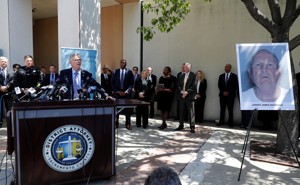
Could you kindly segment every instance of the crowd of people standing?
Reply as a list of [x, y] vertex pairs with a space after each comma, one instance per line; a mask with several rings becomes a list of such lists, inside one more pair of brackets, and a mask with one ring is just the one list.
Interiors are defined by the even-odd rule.
[[[138, 67], [135, 66], [131, 69], [127, 68], [127, 62], [124, 58], [120, 60], [120, 68], [111, 71], [107, 65], [102, 65], [101, 83], [98, 83], [88, 71], [81, 69], [82, 60], [80, 54], [74, 54], [70, 56], [69, 61], [71, 68], [62, 70], [58, 73], [54, 64], [49, 66], [49, 73], [45, 73], [46, 67], [40, 68], [34, 66], [34, 61], [32, 56], [28, 55], [24, 56], [24, 67], [18, 64], [14, 64], [12, 73], [7, 72], [8, 59], [5, 57], [0, 57], [0, 66], [1, 70], [0, 81], [0, 94], [3, 101], [3, 105], [0, 121], [3, 121], [4, 110], [9, 110], [12, 105], [12, 98], [7, 95], [11, 92], [18, 94], [17, 98], [24, 97], [31, 88], [38, 89], [43, 86], [70, 83], [73, 88], [68, 90], [67, 95], [72, 99], [78, 98], [77, 89], [80, 88], [85, 92], [90, 85], [96, 86], [100, 91], [103, 98], [120, 99], [136, 99], [148, 102], [150, 106], [142, 107], [137, 107], [135, 111], [136, 115], [136, 126], [139, 127], [147, 128], [148, 124], [148, 118], [154, 117], [154, 102], [157, 102], [157, 110], [160, 111], [162, 123], [158, 128], [162, 130], [168, 127], [167, 120], [170, 116], [174, 98], [177, 103], [177, 117], [179, 124], [175, 130], [178, 131], [184, 129], [184, 122], [189, 122], [191, 133], [195, 133], [195, 123], [202, 123], [204, 120], [204, 113], [206, 97], [207, 81], [203, 71], [199, 70], [194, 73], [191, 69], [192, 65], [189, 63], [182, 63], [181, 70], [176, 77], [172, 74], [172, 70], [170, 66], [165, 66], [160, 77], [154, 76], [152, 67], [148, 67], [140, 73]], [[226, 64], [225, 69], [225, 73], [220, 75], [218, 84], [220, 91], [220, 121], [218, 125], [224, 124], [225, 108], [228, 107], [229, 117], [228, 123], [231, 128], [233, 125], [233, 103], [238, 87], [237, 76], [231, 72], [231, 64]], [[120, 113], [126, 116], [125, 126], [128, 130], [132, 130], [131, 121], [131, 116], [134, 112], [133, 109], [125, 109]], [[119, 113], [116, 118], [116, 128], [119, 128]]]

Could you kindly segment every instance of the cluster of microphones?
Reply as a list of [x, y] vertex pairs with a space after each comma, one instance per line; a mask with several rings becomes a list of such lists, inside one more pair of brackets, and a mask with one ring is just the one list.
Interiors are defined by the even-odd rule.
[[[72, 94], [72, 90], [73, 88], [63, 84], [64, 85], [52, 85], [42, 86], [38, 91], [34, 88], [29, 88], [27, 94], [22, 95], [24, 96], [19, 97], [14, 100], [14, 103], [16, 103], [23, 100], [28, 100], [51, 101], [58, 100], [56, 101], [65, 100], [71, 100]], [[102, 97], [98, 95], [96, 86], [89, 86], [87, 90], [84, 93], [83, 89], [78, 89], [78, 96], [77, 100], [94, 100], [99, 99]], [[16, 87], [13, 92], [9, 93], [11, 94], [21, 95], [21, 91], [19, 87]], [[67, 98], [66, 94], [69, 89], [70, 87], [70, 92], [71, 94]]]

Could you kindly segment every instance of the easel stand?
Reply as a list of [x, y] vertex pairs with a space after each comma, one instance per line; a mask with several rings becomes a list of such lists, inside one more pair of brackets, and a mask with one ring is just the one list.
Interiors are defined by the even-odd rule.
[[248, 142], [250, 134], [251, 128], [252, 126], [254, 113], [258, 110], [257, 109], [253, 109], [255, 110], [251, 111], [251, 119], [249, 121], [246, 134], [244, 141], [244, 143], [242, 148], [243, 158], [242, 156], [242, 161], [239, 174], [238, 181], [240, 181], [240, 178], [242, 170], [243, 165], [246, 152]]
[[[242, 170], [243, 165], [246, 152], [248, 142], [250, 134], [250, 131], [252, 126], [254, 113], [258, 110], [256, 108], [251, 114], [251, 118], [248, 125], [247, 132], [245, 137], [244, 142], [242, 149], [243, 157], [242, 156], [242, 161], [239, 174], [238, 181], [240, 181], [240, 178]], [[291, 147], [293, 151], [293, 153], [296, 159], [299, 166], [300, 166], [300, 164], [296, 153], [294, 148], [290, 137], [288, 132], [284, 121], [280, 112], [279, 110], [279, 115], [282, 123], [285, 129], [287, 137], [288, 137]]]

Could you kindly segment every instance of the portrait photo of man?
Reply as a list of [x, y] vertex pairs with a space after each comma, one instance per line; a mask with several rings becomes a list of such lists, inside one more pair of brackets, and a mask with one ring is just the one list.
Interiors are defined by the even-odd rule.
[[295, 110], [292, 83], [289, 52], [288, 45], [285, 43], [268, 43], [266, 44], [237, 44], [237, 54], [240, 80], [239, 82], [240, 90], [241, 110]]

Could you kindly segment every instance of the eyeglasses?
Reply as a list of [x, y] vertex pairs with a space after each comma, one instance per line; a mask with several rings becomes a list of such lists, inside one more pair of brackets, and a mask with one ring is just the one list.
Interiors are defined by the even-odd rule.
[[82, 61], [82, 59], [76, 59], [72, 60], [77, 62], [78, 61]]

